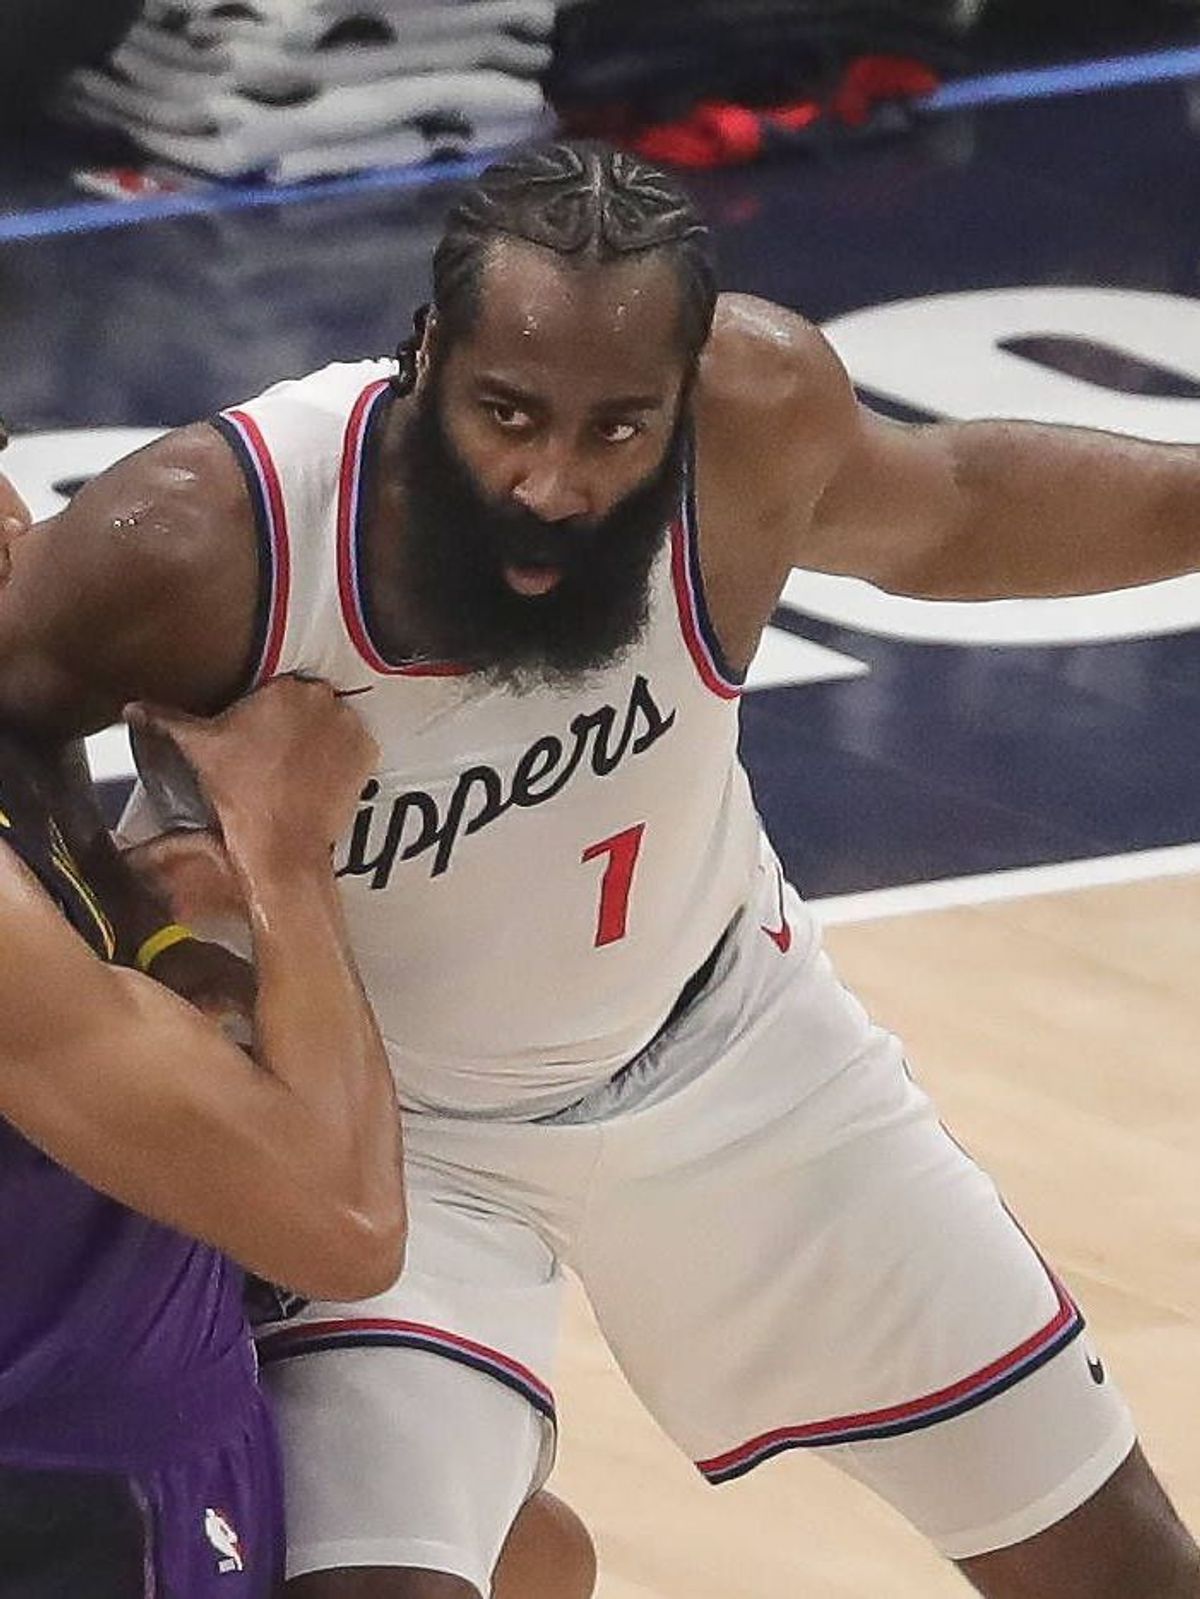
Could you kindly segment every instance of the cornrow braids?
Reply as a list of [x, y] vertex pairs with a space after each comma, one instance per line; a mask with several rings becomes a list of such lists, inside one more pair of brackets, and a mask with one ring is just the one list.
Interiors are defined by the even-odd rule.
[[489, 167], [454, 203], [433, 261], [434, 307], [450, 339], [470, 331], [478, 310], [482, 278], [490, 247], [498, 238], [511, 237], [531, 242], [571, 260], [607, 262], [645, 251], [666, 251], [679, 279], [681, 330], [689, 359], [694, 361], [708, 337], [718, 294], [706, 228], [689, 198], [670, 177], [637, 157], [588, 141], [561, 141], [523, 149]]

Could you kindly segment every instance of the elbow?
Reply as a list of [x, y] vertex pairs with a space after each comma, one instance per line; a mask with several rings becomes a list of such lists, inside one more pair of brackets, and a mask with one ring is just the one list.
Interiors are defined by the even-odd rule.
[[402, 1201], [388, 1210], [371, 1211], [351, 1206], [326, 1212], [319, 1237], [284, 1277], [290, 1287], [309, 1298], [339, 1301], [356, 1301], [373, 1297], [393, 1287], [404, 1267], [407, 1239], [407, 1218]]
[[340, 1256], [343, 1281], [339, 1297], [357, 1299], [373, 1297], [390, 1289], [400, 1277], [405, 1263], [408, 1231], [406, 1214], [402, 1203], [392, 1214], [373, 1216], [360, 1211], [349, 1212], [344, 1222], [345, 1240]]

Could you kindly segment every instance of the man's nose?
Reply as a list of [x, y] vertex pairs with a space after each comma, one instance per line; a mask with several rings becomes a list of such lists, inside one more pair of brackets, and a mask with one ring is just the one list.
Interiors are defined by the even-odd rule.
[[585, 486], [568, 460], [556, 455], [544, 455], [527, 464], [512, 488], [512, 498], [524, 508], [544, 522], [553, 523], [586, 516], [591, 502]]

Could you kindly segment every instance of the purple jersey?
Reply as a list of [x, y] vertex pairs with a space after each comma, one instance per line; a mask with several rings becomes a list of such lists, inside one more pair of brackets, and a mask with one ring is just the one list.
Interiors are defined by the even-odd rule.
[[[241, 1413], [258, 1404], [254, 1366], [242, 1306], [242, 1273], [222, 1253], [145, 1218], [94, 1190], [40, 1152], [9, 1124], [0, 1120], [0, 1463], [32, 1467], [153, 1469], [222, 1439]], [[25, 751], [0, 737], [0, 841], [19, 855], [83, 938], [103, 957], [112, 958], [115, 941], [103, 909], [73, 861], [40, 789], [38, 769]]]

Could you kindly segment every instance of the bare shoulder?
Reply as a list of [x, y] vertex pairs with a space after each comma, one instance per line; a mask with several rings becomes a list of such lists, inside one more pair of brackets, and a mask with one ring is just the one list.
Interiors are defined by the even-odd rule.
[[258, 578], [253, 512], [241, 470], [228, 444], [211, 424], [201, 423], [170, 432], [92, 479], [59, 514], [36, 525], [14, 548], [11, 580], [0, 593], [0, 714], [64, 733], [102, 725], [130, 698], [151, 697], [197, 709], [209, 709], [237, 688], [253, 630]]
[[793, 425], [799, 412], [835, 431], [853, 410], [854, 398], [849, 379], [837, 356], [820, 330], [803, 316], [777, 304], [751, 296], [726, 294], [719, 300], [712, 333], [701, 362], [697, 400], [706, 413], [733, 426], [743, 418], [757, 427], [777, 414], [782, 425]]
[[119, 461], [87, 483], [58, 517], [51, 520], [71, 529], [73, 535], [104, 547], [112, 557], [128, 554], [155, 562], [186, 562], [207, 541], [219, 538], [231, 519], [250, 512], [242, 474], [228, 444], [211, 424], [199, 423], [172, 431]]
[[858, 405], [844, 367], [820, 330], [799, 314], [765, 300], [743, 295], [722, 295], [710, 339], [702, 359], [695, 406], [702, 487], [706, 485], [710, 502], [719, 503], [730, 493], [745, 506], [748, 495], [770, 516], [774, 508], [814, 503], [843, 460], [857, 425]]

